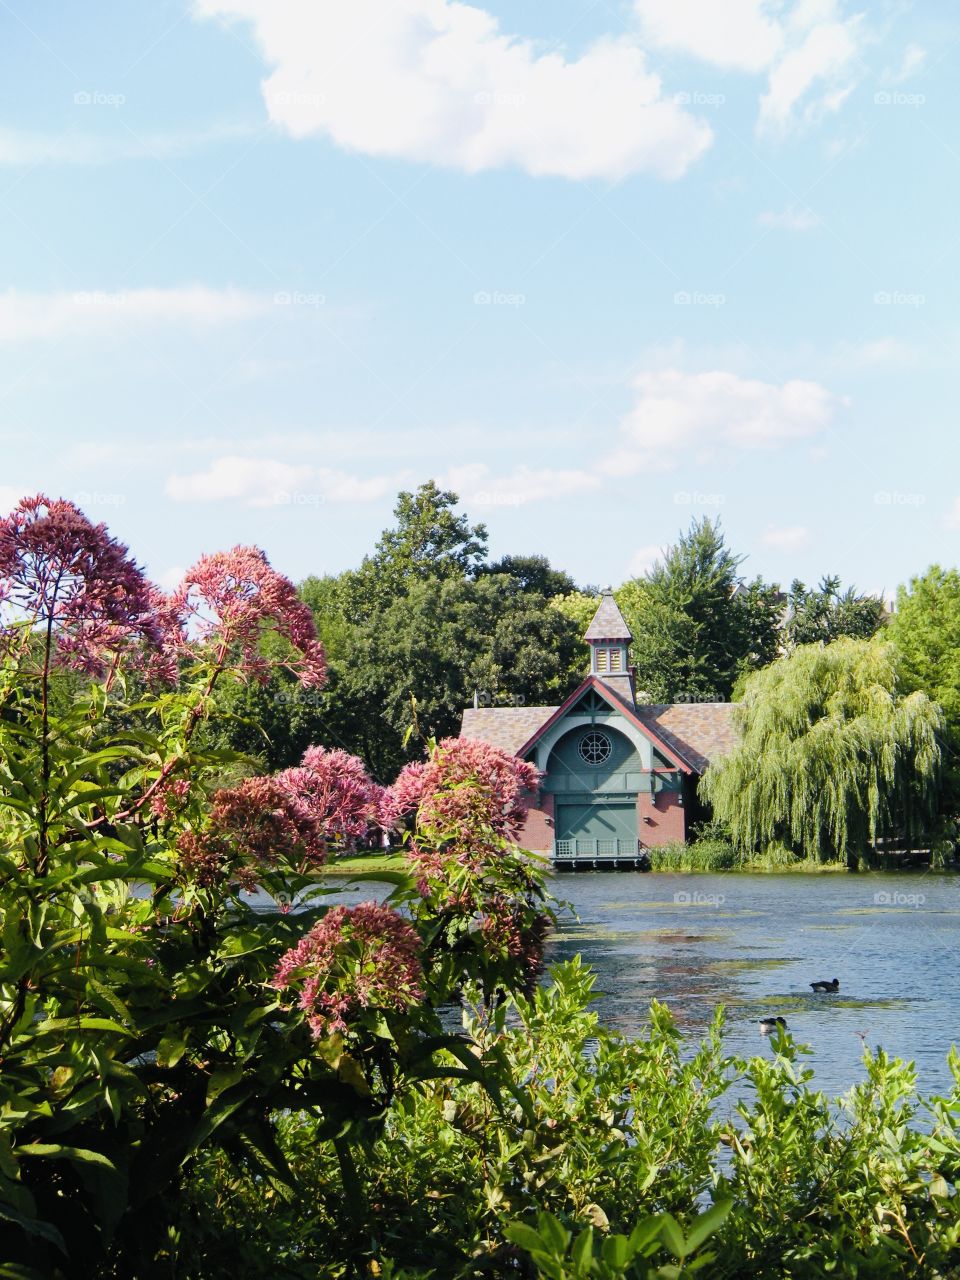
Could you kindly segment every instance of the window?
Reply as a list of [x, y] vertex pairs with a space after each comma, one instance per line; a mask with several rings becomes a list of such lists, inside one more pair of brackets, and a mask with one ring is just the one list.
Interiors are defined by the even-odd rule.
[[583, 735], [580, 740], [578, 746], [579, 753], [584, 762], [593, 766], [599, 766], [608, 760], [612, 751], [612, 742], [607, 734], [597, 730], [591, 730]]
[[610, 669], [609, 665], [610, 651], [602, 648], [595, 649], [596, 659], [596, 669], [598, 673], [606, 673]]
[[623, 651], [619, 648], [610, 650], [610, 672], [621, 672], [623, 669]]

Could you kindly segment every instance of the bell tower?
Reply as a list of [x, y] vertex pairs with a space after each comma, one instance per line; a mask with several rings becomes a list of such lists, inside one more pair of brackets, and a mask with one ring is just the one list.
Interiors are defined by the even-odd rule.
[[601, 679], [623, 701], [632, 707], [636, 705], [633, 671], [628, 664], [629, 645], [633, 637], [617, 604], [611, 588], [607, 587], [603, 590], [599, 606], [584, 636], [590, 650], [590, 674]]

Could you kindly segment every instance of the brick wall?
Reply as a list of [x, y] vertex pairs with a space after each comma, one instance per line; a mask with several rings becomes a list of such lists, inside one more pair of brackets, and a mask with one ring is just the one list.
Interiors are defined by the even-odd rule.
[[527, 811], [520, 839], [521, 847], [533, 852], [544, 853], [552, 852], [554, 837], [555, 802], [552, 794], [541, 793], [539, 796], [533, 792], [525, 802]]
[[642, 845], [654, 847], [686, 839], [686, 809], [680, 804], [681, 796], [679, 792], [665, 791], [654, 796], [645, 792], [638, 795], [638, 834]]

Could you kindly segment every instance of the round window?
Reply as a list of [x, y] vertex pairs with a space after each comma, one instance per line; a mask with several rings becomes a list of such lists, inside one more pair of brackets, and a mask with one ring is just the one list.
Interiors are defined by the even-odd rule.
[[588, 764], [596, 766], [605, 763], [611, 755], [612, 745], [610, 738], [605, 733], [593, 730], [583, 735], [579, 743], [579, 753], [582, 759]]

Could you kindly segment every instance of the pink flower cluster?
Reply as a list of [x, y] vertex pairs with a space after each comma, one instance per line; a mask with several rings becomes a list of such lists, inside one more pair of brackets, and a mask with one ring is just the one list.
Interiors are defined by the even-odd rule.
[[[259, 548], [237, 546], [230, 551], [204, 556], [188, 571], [180, 587], [158, 605], [167, 614], [167, 651], [178, 656], [213, 657], [219, 665], [231, 665], [246, 677], [266, 681], [275, 665], [286, 666], [305, 686], [318, 687], [325, 682], [326, 664], [310, 608], [299, 598], [291, 581], [274, 570]], [[277, 661], [264, 655], [262, 643], [265, 630], [271, 630], [286, 642], [289, 652]]]
[[[55, 638], [54, 661], [98, 677], [125, 653], [149, 676], [174, 682], [181, 659], [212, 657], [218, 666], [231, 666], [244, 677], [266, 680], [274, 666], [284, 665], [306, 686], [321, 687], [325, 678], [325, 662], [311, 612], [288, 579], [274, 570], [261, 550], [245, 546], [202, 557], [169, 597], [151, 585], [122, 544], [111, 538], [104, 524], [95, 525], [71, 502], [38, 496], [24, 499], [0, 524], [0, 656], [11, 651], [35, 630], [48, 624]], [[286, 651], [276, 660], [265, 655], [262, 642], [268, 630], [283, 639]]]
[[342, 750], [311, 746], [304, 754], [301, 765], [283, 771], [277, 775], [277, 782], [292, 795], [315, 820], [325, 843], [350, 846], [384, 821], [384, 790], [369, 777], [362, 761]]
[[467, 844], [494, 836], [514, 842], [518, 839], [525, 814], [524, 796], [537, 788], [540, 776], [535, 766], [489, 744], [477, 740], [448, 738], [440, 742], [427, 761], [409, 764], [401, 772], [391, 790], [393, 804], [399, 816], [415, 814], [417, 827], [441, 830], [454, 839]]
[[142, 642], [156, 647], [162, 640], [161, 628], [152, 606], [150, 585], [123, 545], [109, 536], [105, 524], [94, 525], [73, 503], [40, 495], [22, 500], [7, 517], [0, 519], [0, 605], [5, 606], [8, 625], [0, 631], [0, 652], [11, 650], [21, 636], [36, 628], [50, 626], [56, 640], [54, 661], [92, 675], [101, 675], [125, 649]]
[[420, 940], [414, 928], [391, 908], [369, 901], [352, 908], [334, 907], [280, 961], [272, 981], [278, 990], [299, 990], [299, 1007], [306, 1013], [309, 1026], [315, 1038], [348, 1031], [351, 1018], [364, 1009], [405, 1010], [423, 998], [423, 971], [420, 956]]
[[259, 873], [272, 869], [284, 861], [317, 865], [322, 863], [325, 853], [325, 842], [320, 824], [308, 808], [274, 777], [254, 777], [243, 780], [238, 786], [219, 790], [214, 795], [207, 828], [201, 832], [186, 830], [176, 841], [182, 864], [188, 877], [204, 888], [230, 880], [249, 890], [256, 886]]
[[150, 812], [153, 817], [162, 820], [167, 820], [180, 813], [185, 808], [191, 792], [191, 782], [187, 779], [166, 780], [164, 785], [154, 793], [150, 801]]

